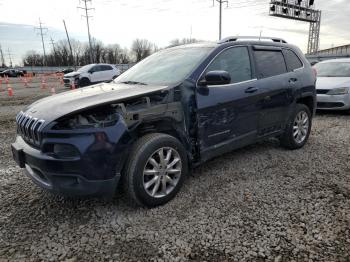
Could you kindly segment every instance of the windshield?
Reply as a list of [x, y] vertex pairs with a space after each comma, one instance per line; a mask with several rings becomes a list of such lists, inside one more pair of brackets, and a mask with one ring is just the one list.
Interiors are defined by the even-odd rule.
[[116, 83], [146, 84], [159, 85], [169, 85], [178, 83], [184, 80], [195, 68], [199, 64], [201, 60], [205, 58], [213, 48], [205, 47], [188, 47], [184, 48], [167, 49], [154, 54], [145, 59], [127, 71], [115, 80]]
[[86, 72], [87, 71], [95, 65], [87, 65], [85, 66], [84, 66], [77, 70], [77, 72]]
[[318, 77], [350, 77], [350, 62], [330, 62], [326, 63], [320, 63], [315, 65], [314, 68], [316, 69]]

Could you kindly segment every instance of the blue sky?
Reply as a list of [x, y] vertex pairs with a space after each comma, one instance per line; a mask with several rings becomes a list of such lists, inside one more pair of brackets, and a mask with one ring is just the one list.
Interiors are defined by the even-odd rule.
[[[92, 0], [90, 7], [96, 8], [92, 11], [91, 30], [92, 36], [107, 44], [118, 43], [123, 47], [129, 47], [134, 38], [146, 38], [155, 43], [160, 47], [166, 46], [173, 38], [193, 37], [194, 38], [213, 41], [217, 40], [218, 34], [218, 6], [212, 6], [213, 0]], [[85, 20], [81, 17], [82, 11], [77, 8], [80, 0], [62, 0], [58, 1], [50, 0], [0, 0], [0, 43], [5, 52], [10, 47], [14, 62], [19, 62], [27, 50], [36, 50], [41, 53], [41, 39], [33, 28], [38, 25], [39, 17], [49, 30], [45, 38], [47, 49], [51, 47], [49, 43], [50, 37], [57, 41], [65, 37], [62, 19], [66, 20], [71, 37], [83, 41], [87, 41], [87, 36]], [[281, 37], [299, 46], [304, 52], [307, 44], [308, 24], [300, 22], [276, 18], [268, 16], [268, 6], [269, 0], [229, 0], [229, 8], [223, 10], [223, 36], [236, 35], [258, 35], [261, 30], [263, 35]], [[347, 16], [350, 12], [350, 0], [315, 0], [317, 7], [323, 11], [323, 18], [321, 32], [321, 47], [323, 48], [350, 43], [350, 20]]]

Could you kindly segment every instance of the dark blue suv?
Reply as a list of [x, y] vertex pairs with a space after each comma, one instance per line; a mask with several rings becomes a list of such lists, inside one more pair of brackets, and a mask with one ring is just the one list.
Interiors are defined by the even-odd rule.
[[163, 50], [147, 58], [130, 69], [111, 83], [105, 83], [63, 93], [37, 101], [20, 112], [17, 117], [17, 139], [12, 145], [13, 156], [18, 164], [37, 185], [53, 192], [71, 195], [112, 195], [121, 183], [129, 198], [139, 204], [151, 207], [166, 203], [176, 195], [189, 171], [194, 167], [216, 156], [270, 137], [278, 137], [283, 146], [290, 149], [302, 148], [308, 139], [315, 110], [315, 74], [300, 50], [281, 39], [247, 39], [231, 37], [216, 43], [191, 44]]

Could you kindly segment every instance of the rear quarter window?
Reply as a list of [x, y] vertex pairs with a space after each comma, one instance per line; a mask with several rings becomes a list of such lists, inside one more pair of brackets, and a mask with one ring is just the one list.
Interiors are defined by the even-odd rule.
[[295, 53], [294, 51], [288, 49], [284, 49], [284, 54], [287, 65], [289, 71], [292, 71], [296, 69], [304, 67], [303, 66], [303, 64], [299, 58]]
[[257, 71], [259, 78], [265, 78], [283, 74], [287, 73], [287, 69], [284, 57], [282, 53], [282, 51], [276, 50], [255, 50], [254, 53], [256, 63]]

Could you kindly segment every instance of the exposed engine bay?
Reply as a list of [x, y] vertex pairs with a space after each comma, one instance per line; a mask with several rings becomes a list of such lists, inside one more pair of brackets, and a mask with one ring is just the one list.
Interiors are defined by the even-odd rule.
[[147, 120], [148, 121], [156, 120], [160, 117], [168, 117], [180, 122], [183, 118], [181, 103], [179, 102], [168, 103], [165, 101], [166, 97], [166, 93], [162, 93], [149, 96], [136, 98], [120, 103], [105, 105], [90, 109], [74, 115], [60, 119], [54, 127], [53, 129], [59, 130], [72, 129], [97, 128], [102, 128], [114, 125], [119, 119], [121, 115], [122, 117], [128, 127], [131, 128]]

